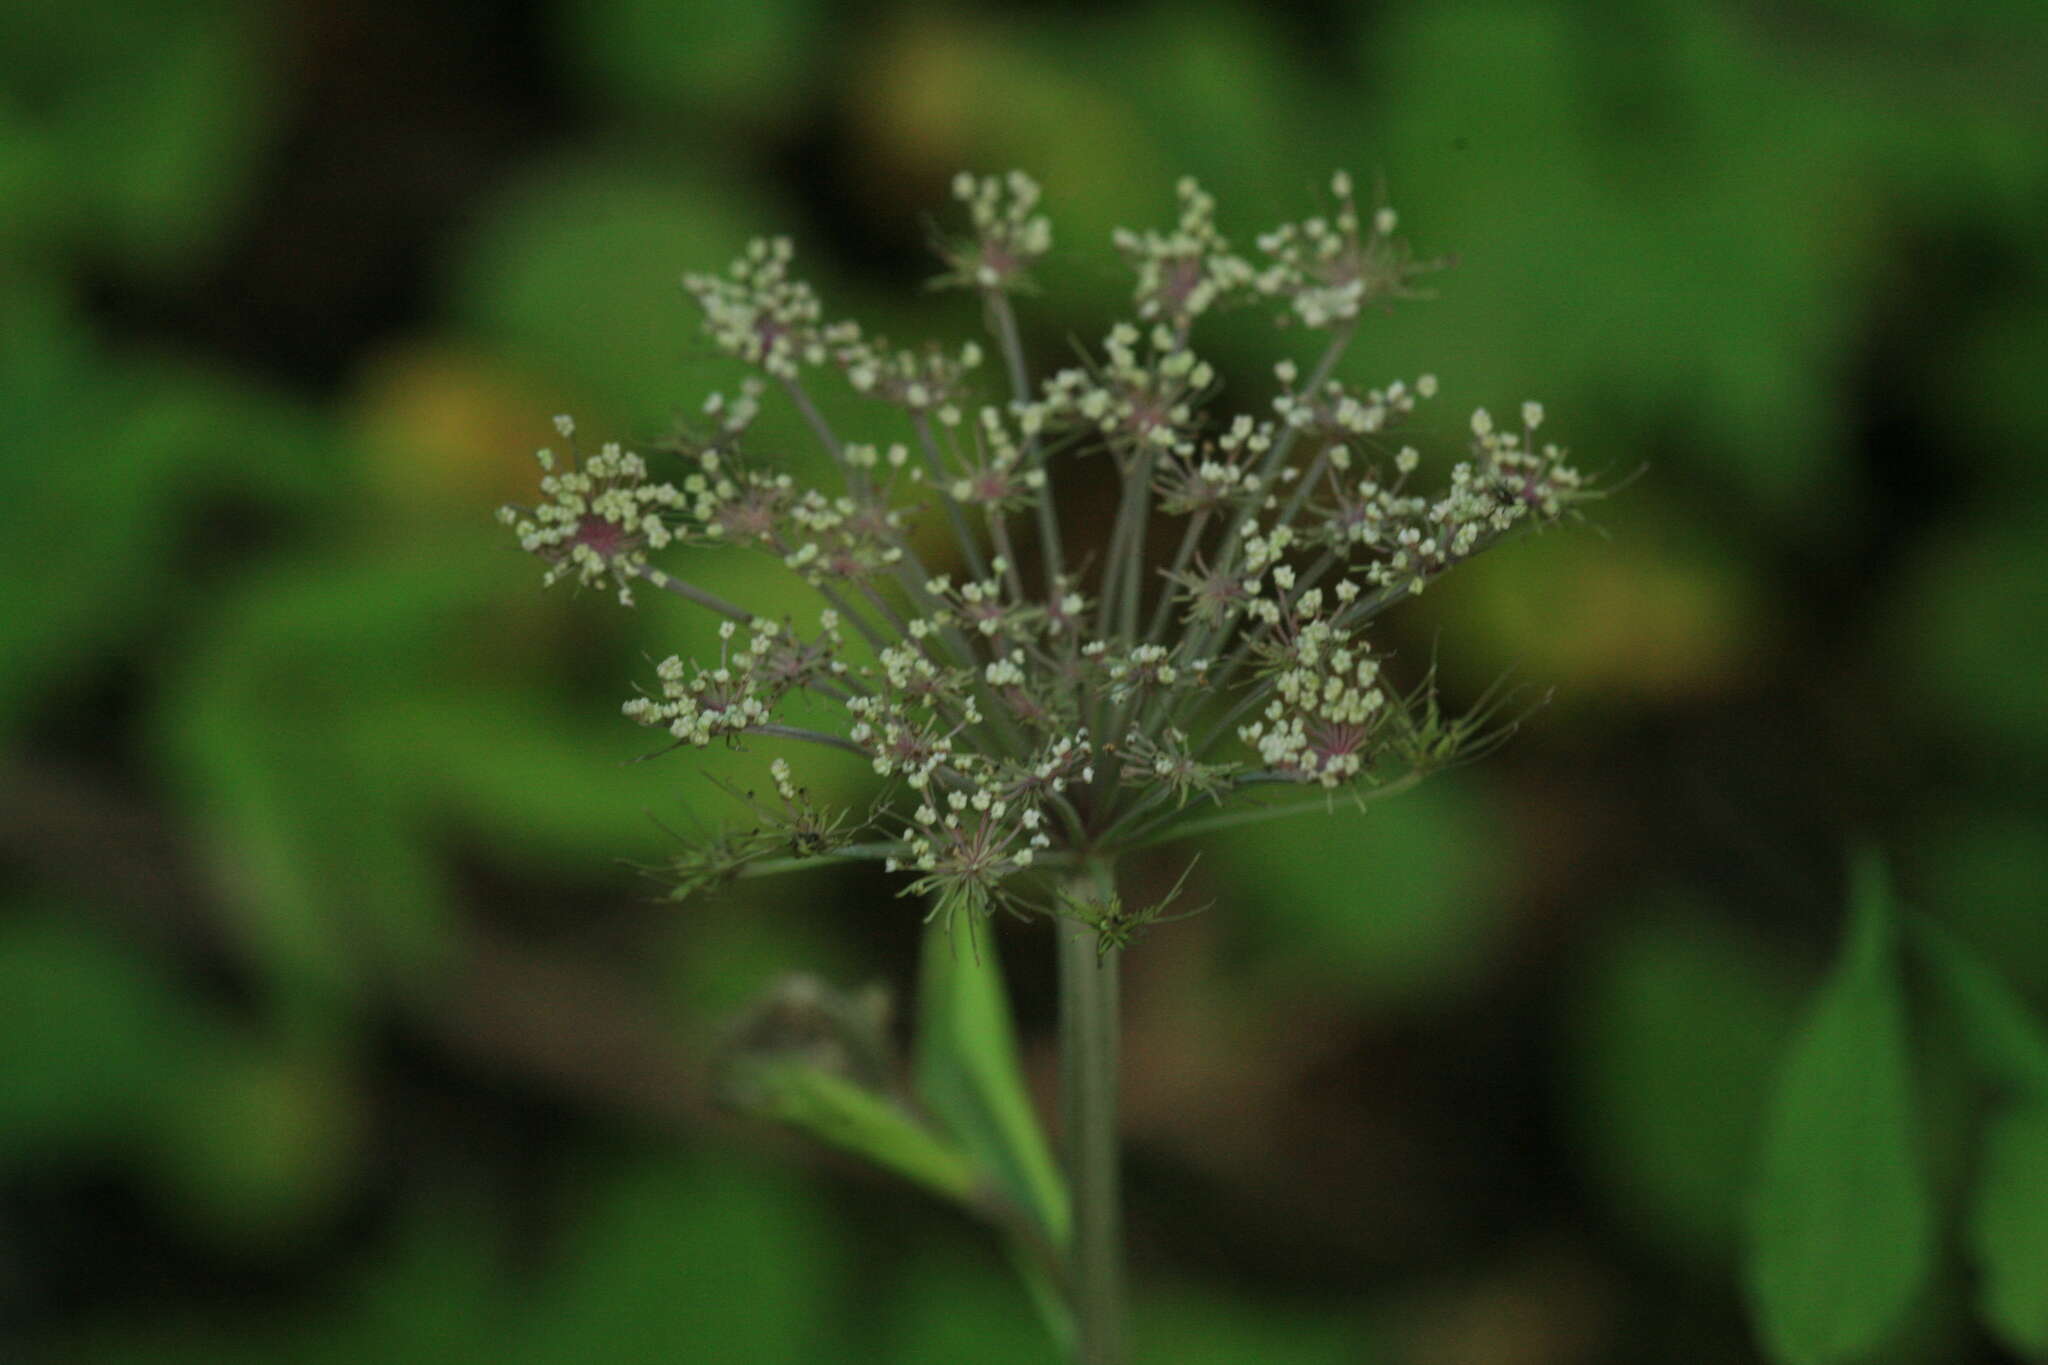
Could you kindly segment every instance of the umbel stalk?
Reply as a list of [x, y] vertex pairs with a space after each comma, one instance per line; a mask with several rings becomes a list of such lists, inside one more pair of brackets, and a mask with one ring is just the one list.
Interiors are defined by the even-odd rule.
[[[1061, 1073], [1065, 1147], [1072, 1214], [1069, 1275], [1076, 1328], [1076, 1361], [1081, 1365], [1121, 1365], [1125, 1358], [1123, 1334], [1123, 1253], [1118, 1160], [1119, 948], [1105, 941], [1097, 928], [1075, 917], [1058, 921]], [[1089, 860], [1079, 890], [1089, 903], [1108, 907], [1114, 886], [1114, 868], [1105, 860]]]

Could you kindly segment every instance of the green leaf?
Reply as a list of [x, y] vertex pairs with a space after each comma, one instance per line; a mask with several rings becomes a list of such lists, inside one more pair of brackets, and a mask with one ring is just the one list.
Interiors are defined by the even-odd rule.
[[1345, 806], [1231, 831], [1224, 843], [1236, 904], [1280, 962], [1323, 987], [1376, 1006], [1443, 1007], [1475, 984], [1503, 946], [1505, 863], [1495, 851], [1505, 846], [1499, 815], [1475, 788], [1452, 773], [1362, 812]]
[[653, 0], [613, 0], [605, 4], [568, 6], [563, 13], [570, 56], [591, 96], [612, 103], [705, 110], [784, 120], [795, 117], [818, 88], [816, 58], [827, 54], [821, 0], [706, 0], [680, 7]]
[[730, 1026], [712, 1067], [720, 1100], [743, 1112], [795, 1127], [822, 1141], [868, 1159], [950, 1199], [973, 1205], [986, 1184], [980, 1168], [960, 1149], [907, 1110], [892, 1093], [899, 1070], [888, 1032], [889, 1001], [879, 986], [852, 993], [836, 990], [814, 977], [796, 973], [779, 980]]
[[101, 169], [98, 175], [80, 178], [90, 186], [86, 222], [133, 267], [147, 273], [187, 267], [222, 246], [221, 237], [254, 185], [264, 152], [280, 125], [269, 113], [271, 63], [246, 18], [222, 4], [211, 15], [170, 33], [122, 79], [99, 79], [87, 98], [77, 101], [66, 137], [67, 149]]
[[1771, 1077], [1784, 1050], [1798, 999], [1767, 945], [1735, 931], [1715, 906], [1631, 906], [1593, 953], [1572, 1021], [1569, 1090], [1576, 1102], [1578, 1149], [1607, 1190], [1611, 1209], [1647, 1243], [1707, 1266], [1734, 1261], [1741, 1236], [1741, 1196], [1747, 1185]]
[[13, 1175], [19, 1166], [125, 1150], [152, 1137], [163, 1106], [202, 1072], [207, 1023], [152, 961], [92, 930], [85, 907], [59, 900], [9, 902], [0, 907], [0, 1171]]
[[978, 933], [955, 933], [950, 915], [938, 914], [927, 929], [924, 943], [916, 1079], [917, 1095], [964, 1149], [985, 1167], [1005, 1195], [1030, 1214], [1056, 1245], [1065, 1242], [1068, 1224], [1067, 1194], [1020, 1073], [1009, 1007], [997, 960], [994, 934], [970, 918]]
[[874, 1358], [895, 1365], [952, 1365], [965, 1360], [979, 1365], [1047, 1365], [1066, 1356], [1055, 1353], [1033, 1323], [1027, 1302], [1003, 1279], [993, 1261], [962, 1254], [955, 1248], [928, 1248], [902, 1270], [899, 1292], [881, 1309], [879, 1339], [881, 1347]]
[[83, 0], [60, 6], [8, 6], [0, 11], [0, 102], [11, 106], [9, 149], [0, 158], [19, 168], [12, 180], [30, 202], [7, 205], [0, 215], [41, 245], [81, 250], [144, 274], [191, 267], [217, 249], [264, 167], [264, 154], [285, 124], [275, 110], [279, 70], [261, 8], [220, 0]]
[[801, 1129], [817, 1139], [860, 1156], [954, 1201], [972, 1201], [980, 1181], [979, 1169], [957, 1149], [884, 1096], [814, 1065], [786, 1061], [748, 1067], [745, 1083], [751, 1095], [744, 1105], [750, 1112]]
[[676, 406], [737, 378], [736, 365], [720, 358], [701, 338], [701, 317], [676, 285], [682, 271], [720, 269], [761, 225], [787, 217], [737, 183], [713, 174], [670, 174], [664, 169], [590, 159], [538, 166], [482, 213], [479, 229], [461, 254], [452, 303], [460, 316], [503, 353], [591, 396], [588, 401], [657, 431], [672, 421]]
[[1985, 515], [1950, 525], [1922, 551], [1907, 578], [1894, 641], [1916, 706], [1923, 707], [1941, 730], [1993, 753], [2014, 752], [2036, 758], [2048, 749], [2048, 718], [2028, 680], [2048, 669], [2048, 633], [2014, 629], [2048, 567], [2048, 517], [2034, 501], [2012, 498]]
[[0, 617], [0, 733], [21, 721], [31, 704], [117, 653], [162, 635], [195, 590], [191, 548], [205, 541], [197, 513], [220, 498], [301, 516], [336, 496], [335, 466], [341, 453], [312, 410], [239, 382], [180, 363], [136, 358], [101, 347], [76, 305], [53, 289], [41, 288], [0, 304], [0, 407], [19, 428], [35, 432], [32, 454], [0, 463], [0, 581], [36, 584], [36, 591], [13, 593]]
[[323, 1022], [337, 1006], [358, 1002], [371, 983], [417, 990], [431, 982], [454, 950], [446, 870], [435, 855], [421, 797], [428, 784], [415, 746], [404, 750], [375, 728], [395, 696], [417, 695], [450, 675], [461, 622], [479, 600], [485, 560], [443, 548], [430, 558], [385, 556], [372, 564], [333, 554], [279, 567], [220, 605], [216, 622], [194, 636], [159, 705], [158, 734], [170, 779], [195, 811], [194, 841], [221, 878], [224, 912], [239, 944], [299, 1023]]
[[2041, 817], [2013, 800], [2011, 791], [1995, 781], [1983, 783], [1977, 795], [1939, 806], [1929, 804], [1916, 816], [1913, 861], [1924, 907], [1986, 960], [1996, 963], [2003, 978], [2031, 1001], [2048, 1000], [2048, 936], [2041, 933], [2042, 888], [2048, 887], [2048, 840], [2041, 839]]
[[1963, 940], [1938, 921], [1922, 914], [1910, 918], [1911, 942], [1924, 962], [1941, 1004], [1953, 1017], [1966, 1047], [1996, 1085], [2048, 1101], [2048, 1031], [2018, 992]]
[[1751, 1213], [1750, 1289], [1762, 1338], [1772, 1358], [1788, 1365], [1825, 1365], [1852, 1360], [1886, 1341], [1926, 1278], [1932, 1262], [1933, 1217], [1915, 1129], [1903, 995], [1898, 971], [1895, 915], [1880, 867], [1871, 859], [1858, 868], [1849, 941], [1784, 1060], [1767, 1125]]
[[556, 1270], [532, 1287], [498, 1358], [508, 1365], [577, 1365], [591, 1361], [644, 1362], [687, 1361], [704, 1365], [766, 1365], [832, 1358], [834, 1285], [843, 1273], [835, 1229], [810, 1190], [783, 1174], [737, 1162], [653, 1160], [609, 1177], [577, 1196], [578, 1221], [564, 1241]]
[[2033, 1104], [2000, 1114], [1987, 1126], [1969, 1234], [1970, 1249], [1980, 1268], [1979, 1311], [1985, 1321], [2013, 1351], [2034, 1359], [2048, 1353], [2048, 1105]]
[[353, 1191], [360, 1172], [363, 1102], [345, 1054], [247, 1040], [229, 1035], [205, 1051], [203, 1064], [157, 1106], [150, 1164], [160, 1206], [201, 1242], [242, 1256], [274, 1256], [304, 1249], [310, 1239], [331, 1226], [330, 1218]]
[[1397, 1349], [1383, 1339], [1385, 1334], [1348, 1312], [1319, 1310], [1312, 1304], [1289, 1304], [1283, 1299], [1246, 1298], [1242, 1287], [1186, 1285], [1140, 1300], [1134, 1308], [1137, 1365], [1231, 1365], [1252, 1360], [1264, 1365], [1348, 1365], [1426, 1355], [1427, 1350]]

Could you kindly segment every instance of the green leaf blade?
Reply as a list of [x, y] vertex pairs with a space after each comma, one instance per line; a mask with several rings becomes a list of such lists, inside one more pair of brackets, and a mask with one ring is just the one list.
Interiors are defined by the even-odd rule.
[[2008, 981], [1955, 933], [1924, 914], [1911, 919], [1912, 941], [1927, 971], [1937, 999], [1953, 1020], [1976, 1065], [2002, 1090], [2048, 1103], [2048, 1034], [2036, 1014]]
[[939, 913], [925, 932], [915, 1082], [920, 1100], [970, 1156], [982, 1164], [1005, 1196], [1028, 1214], [1055, 1246], [1065, 1244], [1069, 1210], [1064, 1184], [1023, 1081], [1008, 1004], [992, 933], [955, 934], [950, 915]]
[[2048, 1355], [2048, 1103], [2032, 1103], [2000, 1113], [1987, 1125], [1968, 1233], [1971, 1253], [1979, 1268], [1978, 1310], [1983, 1320], [2012, 1351], [2034, 1360]]
[[876, 1094], [844, 1076], [798, 1062], [774, 1062], [750, 1067], [743, 1083], [750, 1097], [742, 1106], [750, 1112], [795, 1127], [828, 1144], [860, 1156], [950, 1200], [972, 1206], [980, 1184], [980, 1172], [966, 1156], [883, 1095]]
[[1851, 931], [1842, 957], [1820, 991], [1782, 1066], [1766, 1131], [1751, 1212], [1750, 1289], [1763, 1342], [1772, 1358], [1786, 1365], [1828, 1365], [1856, 1360], [1885, 1342], [1922, 1286], [1933, 1264], [1934, 1218], [1915, 1127], [1903, 989], [1899, 975], [1896, 916], [1881, 872], [1872, 862], [1859, 870]]

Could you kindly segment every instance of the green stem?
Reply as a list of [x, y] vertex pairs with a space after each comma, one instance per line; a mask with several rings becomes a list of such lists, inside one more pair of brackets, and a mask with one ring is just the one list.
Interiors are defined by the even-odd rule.
[[[1060, 1040], [1065, 1139], [1072, 1218], [1068, 1279], [1076, 1324], [1075, 1361], [1080, 1365], [1123, 1365], [1123, 1262], [1117, 1132], [1119, 949], [1102, 942], [1097, 928], [1078, 918], [1059, 920]], [[1084, 865], [1076, 895], [1106, 910], [1114, 891], [1114, 869], [1106, 859], [1090, 858]]]
[[[1048, 476], [1035, 501], [1048, 601], [1055, 601], [1060, 591], [1059, 582], [1063, 574], [1061, 537], [1050, 473], [1041, 454], [1037, 435], [1026, 437], [1026, 453], [1032, 467], [1040, 470]], [[995, 333], [1010, 378], [1014, 401], [1019, 405], [1031, 402], [1032, 390], [1015, 314], [1004, 291], [999, 289], [983, 291], [990, 329]]]
[[1192, 515], [1170, 568], [1167, 572], [1155, 610], [1145, 635], [1145, 643], [1157, 643], [1161, 638], [1174, 603], [1175, 582], [1188, 565], [1211, 516], [1211, 509], [1203, 508]]
[[922, 413], [917, 413], [913, 420], [926, 466], [931, 476], [931, 487], [936, 491], [948, 517], [966, 565], [976, 580], [983, 580], [989, 577], [987, 564], [961, 507], [950, 491], [952, 480], [936, 440], [929, 418]]

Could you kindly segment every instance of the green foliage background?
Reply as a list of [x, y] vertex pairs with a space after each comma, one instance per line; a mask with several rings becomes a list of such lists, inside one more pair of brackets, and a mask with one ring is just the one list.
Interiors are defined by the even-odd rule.
[[[724, 376], [674, 285], [759, 231], [790, 230], [834, 308], [897, 336], [964, 334], [972, 311], [919, 291], [925, 229], [953, 169], [1027, 167], [1045, 182], [1061, 246], [1025, 322], [1043, 363], [1103, 329], [1124, 295], [1107, 231], [1165, 219], [1176, 175], [1201, 176], [1239, 236], [1307, 209], [1333, 166], [1381, 178], [1421, 247], [1458, 253], [1438, 300], [1371, 323], [1349, 366], [1363, 380], [1435, 370], [1453, 409], [1539, 397], [1586, 466], [1637, 479], [1583, 531], [1503, 549], [1411, 608], [1396, 644], [1471, 698], [1503, 670], [1556, 695], [1501, 755], [1364, 816], [1239, 832], [1209, 848], [1189, 886], [1213, 911], [1160, 929], [1133, 955], [1127, 1093], [1139, 1339], [1156, 1362], [1738, 1362], [1761, 1358], [1746, 1291], [1744, 1208], [1794, 1021], [1809, 1018], [1788, 1075], [1898, 1008], [1864, 948], [1807, 1004], [1845, 931], [1844, 849], [1882, 846], [1904, 899], [2010, 987], [2000, 1018], [2048, 1003], [2048, 633], [2039, 628], [2048, 567], [2048, 21], [2035, 3], [1549, 6], [1527, 0], [1267, 7], [719, 0], [388, 1], [28, 0], [0, 8], [0, 1282], [0, 1358], [64, 1361], [1044, 1361], [1048, 1350], [994, 1243], [947, 1208], [714, 1111], [702, 1062], [719, 1022], [785, 969], [912, 989], [919, 909], [859, 874], [801, 877], [676, 910], [632, 871], [720, 801], [692, 759], [647, 763], [615, 705], [645, 659], [708, 638], [686, 611], [540, 593], [487, 514], [524, 490], [555, 411], [601, 433], [651, 438]], [[2048, 1353], [2048, 1123], [1935, 1022], [1911, 1031], [1909, 1141], [1954, 1246], [1864, 1359], [1951, 1362]], [[1019, 927], [1004, 942], [1033, 1080], [1048, 1082], [1050, 938]], [[1210, 342], [1237, 393], [1293, 340], [1245, 312]], [[710, 558], [706, 584], [760, 602], [769, 588]], [[1171, 886], [1183, 851], [1129, 869], [1134, 888]], [[1774, 1147], [1766, 1183], [1806, 1169]]]

